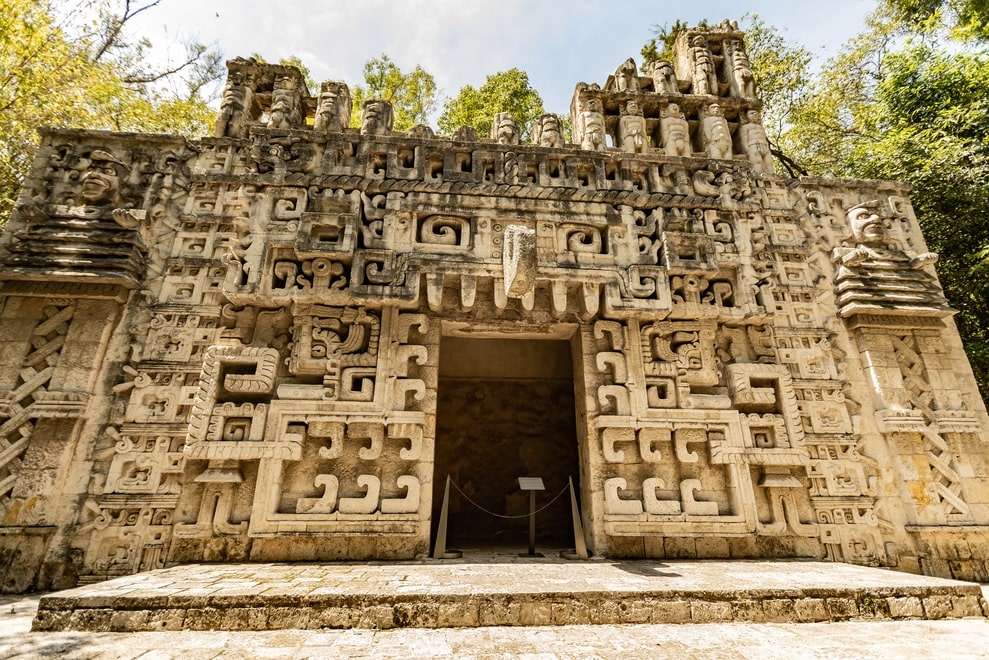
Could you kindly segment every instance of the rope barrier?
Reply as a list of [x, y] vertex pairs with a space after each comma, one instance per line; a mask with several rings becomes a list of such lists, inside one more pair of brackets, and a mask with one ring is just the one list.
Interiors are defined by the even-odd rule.
[[561, 491], [548, 503], [539, 509], [531, 513], [527, 513], [522, 515], [505, 515], [496, 513], [483, 507], [469, 497], [456, 482], [450, 479], [450, 481], [458, 492], [471, 504], [483, 512], [496, 517], [504, 519], [516, 519], [527, 518], [545, 510], [554, 504], [569, 488], [569, 484], [565, 485]]

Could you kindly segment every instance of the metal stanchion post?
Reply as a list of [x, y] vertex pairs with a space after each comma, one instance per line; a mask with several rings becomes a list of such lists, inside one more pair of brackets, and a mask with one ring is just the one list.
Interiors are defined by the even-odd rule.
[[530, 497], [529, 528], [529, 533], [528, 552], [529, 556], [535, 556], [535, 544], [536, 524], [535, 519], [536, 507], [535, 490], [530, 490]]
[[570, 496], [575, 545], [575, 549], [572, 553], [568, 551], [561, 552], [561, 556], [567, 559], [588, 559], [588, 554], [581, 522], [579, 509], [577, 503], [575, 491], [571, 477], [569, 483]]
[[447, 536], [448, 516], [450, 489], [451, 478], [448, 474], [446, 481], [444, 494], [436, 540], [433, 556], [434, 559], [448, 559], [459, 558], [462, 556], [462, 552], [455, 550], [447, 551], [446, 546]]

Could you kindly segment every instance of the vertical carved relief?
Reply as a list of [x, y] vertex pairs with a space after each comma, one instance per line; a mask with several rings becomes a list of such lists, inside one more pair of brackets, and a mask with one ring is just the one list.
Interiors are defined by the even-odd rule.
[[[556, 116], [536, 118], [527, 145], [514, 118], [501, 112], [481, 140], [468, 126], [447, 137], [423, 126], [395, 133], [390, 103], [368, 98], [359, 128], [349, 128], [351, 94], [343, 82], [326, 81], [313, 99], [295, 68], [232, 59], [213, 137], [187, 144], [179, 138], [45, 131], [37, 168], [0, 244], [0, 301], [0, 328], [16, 328], [0, 339], [0, 507], [4, 513], [0, 547], [42, 519], [25, 520], [19, 495], [32, 446], [77, 420], [70, 480], [89, 484], [76, 520], [64, 523], [67, 548], [82, 554], [84, 580], [217, 557], [269, 560], [415, 556], [429, 548], [441, 334], [560, 339], [575, 333], [582, 512], [597, 552], [657, 556], [796, 556], [890, 565], [921, 552], [913, 537], [940, 538], [989, 524], [983, 496], [985, 416], [955, 350], [949, 314], [903, 187], [890, 182], [786, 181], [775, 175], [743, 36], [732, 22], [682, 32], [671, 57], [640, 77], [633, 59], [622, 63], [604, 85], [580, 83], [572, 102], [573, 144], [566, 145]], [[52, 385], [62, 355], [97, 350], [109, 356], [94, 384], [64, 392]], [[125, 302], [124, 326], [112, 337], [68, 337], [89, 307], [77, 300]], [[99, 399], [105, 419], [80, 417], [91, 396]]]
[[75, 303], [70, 300], [48, 299], [42, 305], [40, 317], [27, 338], [26, 353], [17, 368], [17, 378], [6, 392], [0, 391], [0, 510], [5, 512], [10, 509], [12, 493], [20, 470], [22, 457], [27, 448], [39, 417], [51, 415], [51, 411], [46, 415], [43, 409], [57, 403], [57, 398], [65, 399], [67, 414], [73, 408], [70, 397], [49, 397], [48, 387], [65, 342], [75, 309]]

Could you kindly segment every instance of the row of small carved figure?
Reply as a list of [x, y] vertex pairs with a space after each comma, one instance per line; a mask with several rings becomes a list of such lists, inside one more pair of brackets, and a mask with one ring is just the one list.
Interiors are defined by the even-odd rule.
[[[262, 96], [252, 67], [244, 69], [235, 62], [229, 62], [230, 72], [214, 131], [214, 137], [243, 137], [249, 124], [259, 124], [263, 114], [268, 114], [267, 128], [290, 129], [304, 127], [307, 112], [297, 76], [281, 75], [274, 79], [269, 99], [262, 103], [256, 96]], [[574, 124], [573, 143], [584, 149], [607, 150], [607, 138], [600, 86], [577, 84], [572, 109]], [[339, 132], [349, 128], [352, 106], [350, 91], [344, 82], [326, 81], [321, 84], [313, 117], [313, 130], [317, 132]], [[622, 104], [615, 146], [626, 151], [644, 153], [651, 147], [646, 119], [637, 99], [627, 99]], [[703, 146], [707, 156], [714, 158], [732, 158], [731, 132], [721, 106], [713, 102], [705, 106], [700, 119]], [[768, 141], [758, 110], [745, 111], [739, 134], [741, 146], [757, 172], [773, 173]], [[676, 103], [670, 102], [664, 108], [660, 122], [663, 147], [668, 156], [692, 156], [687, 119]], [[384, 135], [392, 130], [394, 119], [393, 104], [381, 99], [368, 99], [363, 102], [360, 130], [361, 135]], [[556, 115], [546, 112], [535, 119], [531, 128], [531, 143], [545, 147], [564, 147], [565, 143], [561, 123]], [[499, 144], [512, 145], [520, 143], [522, 133], [512, 113], [500, 112], [493, 117], [490, 138]], [[637, 92], [641, 89], [633, 60], [628, 59], [609, 80], [604, 93]], [[670, 63], [660, 61], [654, 65], [654, 89], [672, 98], [680, 94]], [[458, 141], [477, 141], [477, 133], [472, 127], [460, 127], [452, 138]], [[418, 125], [408, 132], [409, 137], [430, 138], [434, 133], [428, 126]], [[754, 97], [750, 74], [746, 86], [739, 96]], [[715, 94], [706, 86], [702, 94]], [[715, 88], [718, 78], [713, 74]]]
[[[622, 106], [623, 114], [618, 120], [616, 148], [633, 153], [645, 153], [658, 148], [667, 156], [690, 157], [695, 153], [688, 119], [676, 103], [667, 103], [659, 120], [659, 131], [649, 131], [647, 120], [635, 99], [629, 99]], [[574, 144], [585, 150], [605, 151], [609, 148], [605, 117], [600, 99], [593, 96], [578, 100], [574, 120]], [[731, 127], [720, 104], [712, 103], [704, 108], [699, 120], [700, 140], [705, 157], [732, 160], [734, 151]], [[769, 142], [759, 110], [751, 109], [745, 112], [737, 133], [740, 146], [756, 173], [770, 174], [774, 172]], [[364, 102], [360, 132], [364, 135], [383, 135], [392, 131], [393, 107], [388, 101], [371, 99]], [[531, 129], [531, 143], [542, 147], [559, 148], [567, 145], [558, 115], [546, 113], [534, 119]], [[521, 141], [521, 130], [511, 112], [502, 112], [495, 115], [489, 137], [499, 145], [518, 145]], [[344, 130], [342, 125], [332, 126], [328, 106], [321, 101], [313, 130], [330, 132]], [[241, 129], [232, 127], [234, 121], [223, 108], [218, 118], [215, 135], [219, 137], [241, 135]], [[451, 137], [456, 141], [476, 142], [478, 138], [474, 128], [464, 126]], [[408, 131], [407, 136], [422, 139], [434, 137], [433, 130], [423, 124]], [[279, 127], [269, 120], [268, 127]]]

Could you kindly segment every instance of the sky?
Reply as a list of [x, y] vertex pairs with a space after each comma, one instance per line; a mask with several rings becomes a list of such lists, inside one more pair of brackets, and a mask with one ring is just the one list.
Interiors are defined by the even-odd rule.
[[275, 0], [163, 0], [159, 6], [138, 16], [133, 28], [150, 37], [157, 48], [189, 36], [207, 44], [214, 42], [228, 59], [258, 53], [271, 63], [292, 55], [299, 56], [316, 81], [341, 80], [352, 86], [363, 83], [363, 62], [385, 53], [405, 72], [419, 64], [433, 75], [443, 95], [454, 97], [463, 85], [481, 86], [488, 75], [516, 67], [528, 73], [531, 86], [540, 92], [548, 112], [567, 113], [576, 82], [602, 83], [629, 56], [641, 61], [640, 49], [653, 35], [653, 27], [681, 20], [693, 26], [703, 19], [716, 24], [724, 19], [739, 20], [748, 12], [781, 29], [786, 40], [803, 45], [824, 60], [864, 27], [864, 18], [875, 6], [875, 0], [691, 0], [675, 3], [661, 0]]

